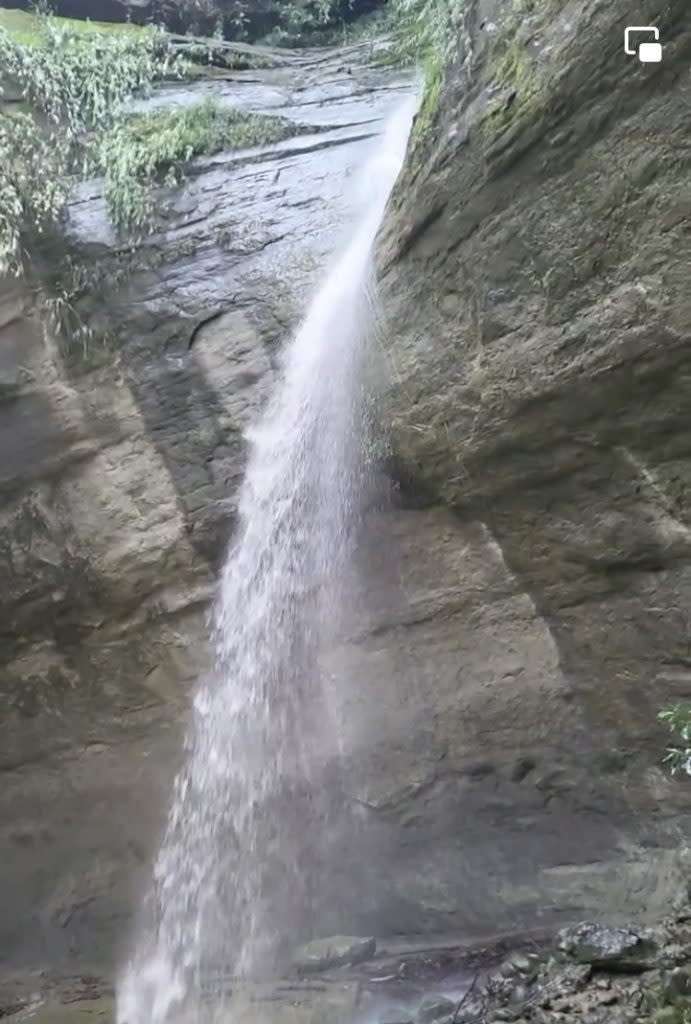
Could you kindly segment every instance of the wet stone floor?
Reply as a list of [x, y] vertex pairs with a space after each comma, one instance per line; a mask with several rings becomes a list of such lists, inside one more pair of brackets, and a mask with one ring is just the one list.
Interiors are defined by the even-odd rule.
[[[356, 966], [343, 966], [308, 977], [297, 977], [260, 985], [238, 985], [232, 978], [224, 985], [214, 984], [216, 992], [209, 995], [204, 1014], [204, 1024], [298, 1024], [376, 1024], [387, 1021], [391, 1024], [404, 1024], [415, 1019], [421, 1006], [432, 991], [439, 998], [457, 1001], [475, 977], [467, 962], [467, 953], [460, 948], [419, 948], [401, 941], [396, 949], [382, 949], [370, 960]], [[30, 1021], [34, 1024], [115, 1024], [115, 1000], [111, 986], [104, 980], [90, 976], [61, 977], [53, 972], [24, 972], [0, 982], [0, 1018], [3, 1024]], [[199, 1014], [192, 1014], [191, 1024], [200, 1024]], [[219, 991], [232, 989], [232, 995], [220, 996]], [[188, 1024], [183, 1015], [179, 1024]]]

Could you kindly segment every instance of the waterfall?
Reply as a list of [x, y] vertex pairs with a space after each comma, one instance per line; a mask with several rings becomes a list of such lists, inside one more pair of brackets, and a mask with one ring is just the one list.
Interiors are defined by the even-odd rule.
[[252, 448], [239, 502], [239, 525], [223, 569], [214, 614], [215, 668], [196, 695], [185, 765], [176, 779], [167, 828], [155, 866], [150, 902], [151, 917], [117, 989], [119, 1024], [156, 1024], [203, 1019], [200, 999], [205, 981], [215, 970], [248, 977], [277, 969], [285, 944], [310, 925], [320, 856], [325, 856], [331, 806], [324, 778], [338, 748], [338, 730], [333, 722], [318, 659], [338, 623], [342, 579], [349, 562], [359, 504], [363, 466], [363, 360], [372, 322], [372, 248], [386, 203], [402, 163], [415, 104], [412, 98], [396, 112], [363, 175], [367, 200], [351, 238], [322, 281], [297, 332], [286, 347], [275, 393], [251, 436]]

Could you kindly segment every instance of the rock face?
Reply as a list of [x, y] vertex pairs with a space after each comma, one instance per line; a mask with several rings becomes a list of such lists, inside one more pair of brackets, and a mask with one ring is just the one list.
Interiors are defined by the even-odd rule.
[[[183, 190], [160, 196], [167, 229], [138, 250], [125, 278], [113, 276], [90, 297], [95, 337], [81, 346], [46, 335], [29, 294], [5, 282], [0, 297], [0, 712], [0, 905], [0, 959], [18, 963], [115, 962], [128, 938], [128, 926], [164, 815], [181, 743], [180, 720], [188, 708], [189, 690], [207, 661], [207, 613], [218, 564], [233, 528], [235, 495], [246, 457], [245, 429], [256, 414], [271, 384], [276, 351], [318, 269], [332, 250], [348, 201], [342, 183], [364, 158], [405, 81], [358, 64], [358, 51], [305, 58], [266, 74], [241, 73], [213, 86], [220, 101], [274, 111], [314, 124], [316, 131], [251, 155], [223, 154], [196, 165]], [[70, 232], [81, 263], [118, 270], [118, 242], [108, 225], [97, 181], [77, 193], [70, 209]], [[183, 103], [199, 100], [199, 89], [172, 89], [157, 101]], [[344, 60], [355, 67], [352, 76], [341, 70]]]
[[[691, 443], [687, 412], [691, 398], [690, 204], [688, 116], [691, 39], [684, 0], [649, 0], [638, 10], [643, 22], [658, 26], [666, 47], [661, 65], [645, 65], [625, 56], [621, 40], [629, 11], [623, 0], [570, 3], [530, 0], [510, 7], [484, 0], [467, 4], [460, 61], [448, 79], [430, 126], [420, 125], [381, 238], [379, 255], [390, 359], [392, 440], [405, 488], [427, 495], [429, 509], [415, 513], [440, 530], [412, 547], [402, 573], [412, 588], [426, 558], [437, 599], [418, 613], [404, 637], [420, 690], [435, 697], [418, 738], [419, 774], [413, 787], [383, 797], [385, 813], [402, 816], [407, 830], [430, 829], [413, 892], [431, 911], [456, 906], [459, 919], [473, 920], [477, 900], [498, 913], [494, 921], [522, 920], [591, 903], [600, 910], [627, 898], [641, 908], [662, 894], [670, 851], [688, 836], [688, 788], [664, 782], [657, 766], [664, 738], [655, 727], [655, 712], [664, 701], [691, 696], [688, 607], [691, 594]], [[612, 885], [615, 862], [621, 861], [620, 883]]]
[[417, 1015], [417, 1020], [422, 1024], [431, 1024], [431, 1022], [443, 1020], [448, 1021], [452, 1019], [457, 1005], [452, 1001], [443, 997], [428, 996], [424, 999], [419, 1008]]
[[[322, 880], [320, 934], [459, 933], [469, 938], [607, 914], [610, 922], [655, 914], [676, 891], [689, 821], [687, 789], [665, 778], [658, 766], [664, 739], [654, 724], [658, 705], [691, 690], [687, 606], [689, 595], [689, 368], [687, 96], [691, 42], [681, 0], [647, 0], [637, 16], [659, 25], [666, 51], [662, 65], [644, 66], [623, 54], [624, 0], [528, 4], [513, 27], [485, 0], [468, 4], [466, 61], [444, 90], [435, 122], [414, 145], [380, 244], [397, 488], [373, 503], [360, 548], [349, 634], [323, 664], [344, 728], [346, 825], [333, 843], [333, 877]], [[26, 295], [4, 294], [0, 344], [3, 435], [1, 486], [2, 618], [0, 861], [0, 954], [18, 963], [92, 960], [111, 967], [120, 950], [165, 808], [190, 687], [207, 658], [205, 615], [219, 558], [231, 530], [245, 454], [244, 431], [270, 387], [276, 346], [336, 239], [344, 186], [399, 86], [367, 68], [340, 71], [351, 55], [308, 56], [298, 65], [231, 76], [218, 95], [327, 129], [252, 155], [223, 155], [198, 165], [182, 193], [161, 198], [167, 229], [138, 254], [142, 266], [127, 284], [104, 292], [94, 318], [108, 344], [66, 352], [40, 330]], [[96, 260], [116, 250], [96, 182], [76, 196], [70, 212], [75, 245]], [[184, 91], [170, 89], [168, 102], [187, 102]]]

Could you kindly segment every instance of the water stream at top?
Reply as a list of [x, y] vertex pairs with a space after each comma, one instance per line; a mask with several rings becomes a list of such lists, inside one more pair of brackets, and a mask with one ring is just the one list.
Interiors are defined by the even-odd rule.
[[203, 1019], [201, 995], [206, 980], [217, 970], [248, 977], [275, 971], [288, 941], [310, 930], [319, 903], [315, 888], [320, 859], [328, 856], [330, 806], [324, 776], [339, 744], [318, 659], [335, 632], [342, 597], [340, 585], [349, 562], [360, 502], [363, 467], [363, 361], [372, 324], [372, 248], [388, 198], [402, 163], [415, 104], [411, 98], [395, 114], [362, 176], [368, 190], [361, 215], [349, 242], [324, 278], [284, 355], [279, 384], [251, 438], [252, 448], [239, 502], [240, 523], [223, 569], [214, 617], [215, 669], [196, 695], [185, 765], [177, 777], [165, 835], [154, 869], [149, 922], [141, 931], [137, 948], [117, 990], [119, 1024], [165, 1024]]

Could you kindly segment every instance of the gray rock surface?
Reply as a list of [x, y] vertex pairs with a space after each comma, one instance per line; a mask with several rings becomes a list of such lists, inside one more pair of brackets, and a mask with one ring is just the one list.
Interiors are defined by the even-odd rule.
[[[317, 1024], [324, 1020], [345, 1024], [371, 1019], [379, 1024], [411, 1024], [412, 1020], [444, 1021], [459, 1024], [512, 1022], [530, 1024], [685, 1024], [691, 1005], [689, 990], [691, 945], [687, 914], [657, 921], [650, 934], [654, 936], [660, 965], [634, 973], [623, 971], [615, 960], [597, 966], [580, 962], [577, 944], [572, 954], [564, 948], [556, 957], [549, 953], [560, 940], [534, 945], [528, 957], [515, 948], [499, 971], [491, 971], [504, 944], [482, 949], [447, 945], [444, 953], [454, 961], [439, 959], [442, 947], [399, 945], [395, 970], [383, 985], [381, 975], [370, 975], [371, 962], [306, 979], [243, 981], [221, 971], [204, 986], [204, 1018], [211, 1024], [224, 1024], [230, 1019], [246, 1024]], [[114, 1020], [112, 987], [105, 978], [91, 973], [69, 974], [53, 970], [23, 970], [0, 976], [0, 1015], [10, 1023], [30, 1019], [40, 1024], [59, 1024], [92, 1019], [107, 1024]], [[411, 971], [411, 955], [422, 975]], [[508, 972], [503, 968], [512, 961], [518, 969]], [[639, 930], [629, 927], [618, 931], [634, 934]], [[531, 971], [522, 970], [529, 959]]]
[[[691, 304], [686, 283], [690, 264], [687, 118], [691, 39], [684, 0], [648, 0], [638, 11], [666, 39], [664, 64], [645, 66], [623, 54], [622, 35], [630, 10], [622, 0], [561, 4], [540, 0], [523, 4], [471, 3], [465, 8], [461, 60], [449, 78], [430, 127], [420, 125], [380, 240], [379, 259], [389, 358], [391, 438], [403, 489], [429, 502], [418, 514], [428, 525], [409, 546], [401, 572], [416, 611], [400, 637], [421, 711], [416, 726], [401, 730], [400, 763], [409, 766], [415, 745], [418, 776], [396, 791], [389, 766], [367, 800], [377, 815], [398, 819], [411, 841], [397, 861], [397, 878], [403, 886], [408, 854], [410, 900], [470, 926], [483, 918], [505, 926], [591, 906], [596, 913], [628, 903], [643, 914], [668, 893], [673, 862], [689, 835], [689, 788], [665, 779], [658, 765], [666, 740], [655, 719], [661, 703], [691, 695], [688, 650], [691, 449], [686, 410], [691, 400]], [[425, 601], [418, 587], [430, 563]]]
[[[485, 24], [498, 22], [492, 3], [469, 4], [470, 80], [453, 79], [442, 96], [435, 135], [420, 133], [381, 240], [382, 289], [388, 323], [396, 491], [374, 496], [354, 573], [349, 633], [323, 664], [344, 729], [343, 823], [318, 884], [321, 934], [459, 933], [470, 939], [608, 912], [610, 920], [657, 914], [678, 887], [689, 820], [687, 790], [662, 775], [655, 711], [666, 698], [689, 696], [687, 515], [689, 368], [686, 93], [691, 45], [682, 0], [647, 0], [640, 15], [659, 22], [666, 42], [664, 65], [646, 68], [625, 60], [621, 39], [623, 0], [557, 5], [545, 0], [531, 5], [518, 46], [531, 74], [505, 84], [516, 63], [490, 50]], [[231, 76], [220, 90], [230, 100], [309, 121], [321, 130], [251, 154], [227, 154], [199, 163], [181, 193], [160, 195], [165, 229], [136, 254], [143, 264], [129, 281], [103, 289], [92, 317], [104, 343], [69, 351], [43, 333], [26, 294], [3, 290], [0, 335], [0, 454], [1, 653], [0, 954], [13, 962], [113, 963], [121, 953], [165, 810], [191, 687], [208, 658], [206, 616], [217, 566], [233, 524], [235, 494], [245, 461], [245, 431], [270, 388], [277, 346], [340, 234], [355, 171], [403, 83], [341, 56], [320, 54], [300, 64]], [[71, 231], [80, 254], [118, 259], [97, 183], [89, 184], [71, 206]]]
[[576, 926], [563, 929], [558, 935], [555, 946], [557, 954], [579, 963], [591, 965], [596, 968], [605, 967], [610, 970], [639, 971], [650, 969], [656, 965], [659, 953], [658, 945], [652, 932], [639, 931], [628, 928], [616, 928], [588, 923], [582, 923]]
[[456, 1003], [444, 997], [434, 996], [428, 996], [422, 1002], [417, 1013], [417, 1020], [423, 1024], [431, 1024], [431, 1022], [443, 1020], [450, 1020], [453, 1016], [456, 1007]]
[[[197, 165], [181, 191], [160, 194], [164, 229], [133, 255], [121, 249], [106, 219], [98, 181], [79, 189], [70, 207], [70, 232], [76, 255], [85, 264], [108, 269], [108, 280], [91, 290], [85, 310], [97, 335], [82, 346], [46, 333], [29, 294], [7, 281], [0, 285], [0, 765], [0, 958], [16, 963], [114, 963], [121, 957], [167, 805], [192, 687], [207, 663], [208, 612], [217, 568], [235, 522], [235, 496], [246, 458], [245, 432], [271, 387], [277, 345], [291, 327], [317, 272], [333, 251], [358, 183], [349, 184], [404, 86], [402, 77], [372, 70], [360, 61], [370, 48], [347, 51], [355, 72], [345, 75], [342, 52], [301, 57], [275, 71], [231, 75], [218, 88], [231, 103], [290, 107], [297, 121], [308, 109], [320, 130], [275, 148], [220, 155]], [[204, 83], [180, 96], [173, 89], [166, 102], [193, 102], [207, 87]]]
[[[224, 1024], [230, 1019], [243, 1024], [321, 1024], [325, 1019], [337, 1024], [351, 1024], [355, 1017], [357, 998], [357, 986], [351, 983], [324, 985], [280, 982], [260, 985], [235, 985], [232, 994], [226, 999], [210, 996], [207, 1003], [205, 1019], [211, 1024]], [[111, 992], [99, 991], [99, 979], [94, 979], [90, 992], [87, 986], [74, 984], [75, 980], [56, 977], [50, 979], [39, 975], [33, 979], [34, 988], [31, 995], [18, 996], [16, 1008], [10, 1003], [4, 1003], [0, 987], [0, 1007], [3, 1019], [12, 1024], [28, 1019], [38, 1024], [74, 1024], [75, 1020], [88, 1024], [113, 1024], [116, 1019], [114, 1000]], [[20, 980], [25, 988], [27, 980], [26, 976]]]
[[318, 972], [335, 966], [352, 965], [360, 963], [371, 958], [376, 950], [376, 940], [371, 937], [334, 936], [329, 938], [315, 939], [299, 948], [294, 955], [293, 964], [300, 973]]

